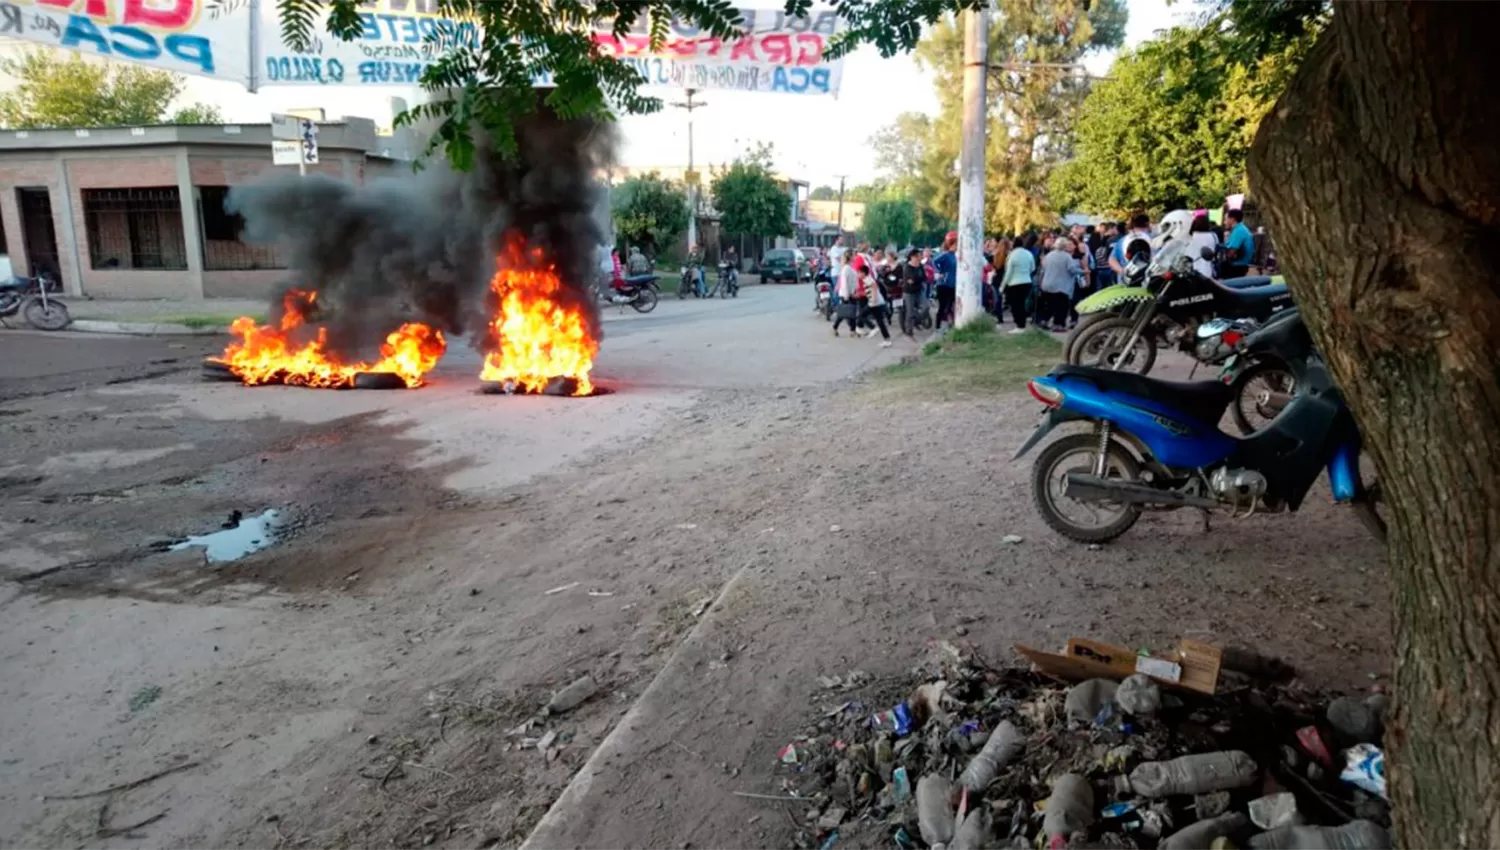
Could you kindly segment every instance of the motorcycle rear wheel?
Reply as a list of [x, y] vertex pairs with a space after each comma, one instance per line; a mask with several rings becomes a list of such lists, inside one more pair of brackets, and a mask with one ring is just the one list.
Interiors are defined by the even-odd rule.
[[[1068, 499], [1063, 494], [1066, 474], [1074, 472], [1091, 473], [1099, 450], [1099, 437], [1094, 434], [1070, 434], [1046, 446], [1035, 461], [1032, 471], [1032, 490], [1035, 504], [1045, 523], [1059, 534], [1076, 541], [1088, 543], [1102, 543], [1112, 540], [1128, 531], [1141, 516], [1141, 507], [1131, 503], [1109, 503], [1105, 521], [1097, 525], [1085, 525], [1067, 516], [1061, 508], [1061, 501], [1081, 506], [1091, 513], [1098, 508], [1106, 507], [1106, 503], [1086, 503]], [[1131, 481], [1139, 479], [1140, 467], [1134, 457], [1120, 442], [1111, 439], [1107, 448], [1106, 476]], [[1081, 457], [1083, 461], [1069, 461]]]
[[45, 304], [39, 299], [31, 299], [24, 305], [24, 316], [27, 322], [36, 328], [48, 331], [60, 330], [68, 326], [71, 322], [71, 317], [65, 305], [61, 302], [49, 299]]
[[631, 302], [631, 306], [639, 313], [648, 313], [656, 308], [658, 301], [658, 296], [655, 290], [648, 286], [644, 286], [638, 292], [636, 296]]
[[1078, 337], [1072, 350], [1068, 352], [1068, 364], [1110, 369], [1123, 357], [1124, 363], [1119, 369], [1141, 375], [1149, 375], [1157, 356], [1156, 340], [1146, 331], [1136, 338], [1129, 352], [1121, 352], [1134, 326], [1135, 320], [1118, 316], [1096, 323]]
[[[1234, 378], [1231, 414], [1236, 426], [1244, 437], [1267, 427], [1281, 412], [1260, 403], [1257, 396], [1261, 390], [1253, 384], [1259, 379], [1267, 390], [1291, 395], [1295, 393], [1294, 378], [1286, 367], [1274, 361], [1255, 362]], [[1261, 420], [1258, 425], [1251, 420], [1252, 413]]]

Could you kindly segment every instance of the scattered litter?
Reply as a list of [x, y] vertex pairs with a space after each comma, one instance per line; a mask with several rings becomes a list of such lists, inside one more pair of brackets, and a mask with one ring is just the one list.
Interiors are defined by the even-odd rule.
[[842, 531], [841, 525], [830, 525], [829, 531], [832, 533], [838, 533]]
[[548, 714], [560, 714], [570, 711], [589, 699], [598, 692], [598, 684], [591, 675], [584, 675], [553, 695], [545, 707]]
[[679, 530], [692, 530], [698, 527], [696, 523], [679, 523], [673, 527]]
[[556, 741], [558, 734], [556, 730], [550, 730], [539, 739], [535, 745], [536, 749], [545, 751]]
[[616, 593], [609, 591], [591, 590], [586, 593], [590, 597], [613, 597]]
[[1325, 715], [1329, 724], [1347, 743], [1372, 743], [1379, 740], [1381, 724], [1380, 715], [1367, 701], [1352, 697], [1344, 696], [1330, 702]]
[[1001, 539], [1002, 544], [1008, 544], [1013, 545], [1022, 543], [1024, 539], [1021, 536], [1013, 534], [1006, 534]]
[[1375, 850], [1389, 850], [1392, 846], [1389, 834], [1379, 825], [1367, 820], [1355, 820], [1338, 827], [1305, 826], [1299, 825], [1283, 827], [1253, 836], [1249, 840], [1250, 847], [1259, 850]]
[[699, 618], [712, 605], [714, 598], [710, 597], [703, 600], [694, 607], [691, 614], [694, 619]]
[[545, 591], [544, 595], [553, 595], [567, 591], [577, 587], [582, 583], [578, 581], [576, 581], [553, 588], [549, 590]]
[[170, 551], [177, 551], [192, 547], [202, 547], [207, 563], [220, 563], [233, 561], [268, 547], [276, 542], [280, 516], [276, 509], [269, 509], [257, 516], [244, 519], [238, 510], [232, 514], [229, 522], [221, 523], [221, 530], [202, 535], [190, 536], [169, 546]]
[[[1389, 805], [1375, 788], [1324, 767], [1308, 749], [1323, 747], [1341, 768], [1363, 763], [1362, 779], [1380, 776], [1373, 749], [1328, 750], [1323, 742], [1341, 740], [1325, 719], [1331, 696], [1274, 677], [1287, 665], [1262, 657], [1258, 675], [1221, 665], [1218, 648], [1186, 639], [1170, 652], [1131, 649], [1075, 638], [1059, 653], [1017, 648], [1041, 670], [989, 666], [970, 649], [941, 639], [929, 642], [925, 660], [907, 676], [824, 675], [813, 685], [808, 724], [778, 755], [779, 792], [809, 803], [793, 845], [812, 850], [837, 833], [838, 847], [948, 848], [1182, 848], [1241, 847], [1258, 831], [1271, 828], [1275, 847], [1308, 846], [1364, 849], [1388, 846]], [[1337, 834], [1356, 843], [1334, 844], [1329, 833], [1282, 833], [1290, 827], [1349, 824], [1357, 819], [1370, 822]]]
[[1250, 819], [1255, 825], [1263, 829], [1270, 829], [1290, 825], [1299, 825], [1303, 823], [1297, 808], [1295, 795], [1289, 792], [1280, 792], [1252, 800], [1248, 805]]
[[1378, 795], [1383, 799], [1387, 798], [1386, 778], [1384, 771], [1383, 751], [1379, 747], [1369, 744], [1358, 744], [1346, 753], [1346, 765], [1340, 775], [1341, 779], [1365, 791]]

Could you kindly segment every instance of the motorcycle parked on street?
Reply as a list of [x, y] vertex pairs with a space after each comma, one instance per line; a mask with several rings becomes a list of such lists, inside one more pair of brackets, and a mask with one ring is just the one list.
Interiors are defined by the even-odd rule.
[[628, 305], [640, 313], [648, 313], [655, 309], [659, 299], [658, 284], [659, 275], [649, 273], [626, 276], [609, 282], [607, 286], [600, 288], [600, 301], [622, 307]]
[[28, 324], [40, 330], [51, 331], [61, 330], [71, 324], [71, 317], [66, 305], [51, 295], [59, 288], [57, 283], [46, 273], [33, 277], [14, 277], [8, 281], [0, 284], [0, 323], [8, 324], [3, 320], [20, 313]]
[[680, 267], [680, 277], [677, 295], [681, 299], [686, 299], [689, 295], [700, 298], [704, 297], [704, 278], [701, 264], [687, 264]]
[[1104, 289], [1080, 301], [1076, 308], [1083, 319], [1065, 346], [1065, 363], [1128, 370], [1145, 376], [1154, 366], [1159, 348], [1171, 346], [1195, 356], [1200, 362], [1221, 363], [1198, 355], [1221, 351], [1213, 338], [1200, 336], [1199, 327], [1216, 317], [1261, 322], [1294, 305], [1286, 285], [1260, 282], [1265, 279], [1246, 279], [1258, 285], [1227, 285], [1194, 271], [1185, 240], [1169, 240], [1153, 260], [1137, 253], [1126, 268], [1125, 282]]
[[1093, 543], [1113, 540], [1133, 526], [1144, 510], [1201, 509], [1206, 518], [1218, 509], [1240, 518], [1262, 511], [1296, 511], [1320, 473], [1327, 468], [1334, 501], [1353, 506], [1362, 522], [1381, 540], [1385, 535], [1385, 522], [1378, 511], [1380, 485], [1360, 479], [1360, 431], [1296, 310], [1277, 316], [1237, 344], [1240, 356], [1273, 358], [1289, 369], [1297, 390], [1269, 426], [1238, 440], [1217, 429], [1235, 389], [1224, 381], [1173, 382], [1154, 379], [1123, 370], [1064, 364], [1028, 383], [1029, 393], [1047, 408], [1041, 423], [1013, 458], [1020, 459], [1061, 423], [1087, 422], [1093, 433], [1072, 433], [1046, 445], [1033, 464], [1032, 483], [1034, 501], [1046, 524], [1069, 539]]
[[705, 297], [737, 297], [739, 287], [738, 280], [738, 272], [731, 263], [722, 260], [718, 263], [716, 281]]

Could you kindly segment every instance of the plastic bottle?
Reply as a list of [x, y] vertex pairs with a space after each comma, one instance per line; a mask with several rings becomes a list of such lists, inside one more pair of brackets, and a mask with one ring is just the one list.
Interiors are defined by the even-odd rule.
[[959, 778], [959, 783], [973, 792], [982, 792], [994, 778], [998, 771], [1006, 765], [1021, 749], [1023, 742], [1021, 733], [1010, 721], [1002, 721], [993, 731], [979, 753], [973, 757]]
[[1303, 826], [1299, 825], [1281, 827], [1253, 836], [1249, 840], [1250, 847], [1259, 850], [1390, 850], [1392, 845], [1389, 833], [1374, 822], [1366, 820], [1355, 820], [1338, 827]]
[[1065, 713], [1069, 720], [1084, 723], [1092, 722], [1103, 707], [1114, 699], [1118, 684], [1112, 680], [1104, 679], [1090, 679], [1075, 685], [1069, 689], [1065, 701]]
[[1154, 798], [1182, 794], [1189, 795], [1244, 787], [1254, 782], [1258, 776], [1258, 766], [1249, 755], [1241, 751], [1222, 751], [1212, 753], [1194, 754], [1163, 762], [1146, 762], [1136, 767], [1130, 774], [1131, 785], [1138, 795]]
[[1094, 795], [1092, 787], [1084, 777], [1077, 774], [1065, 774], [1056, 780], [1045, 808], [1043, 830], [1049, 839], [1059, 835], [1066, 836], [1088, 828], [1094, 822]]
[[950, 781], [938, 774], [928, 774], [919, 780], [916, 791], [919, 827], [922, 838], [932, 848], [946, 847], [952, 840], [954, 833], [954, 813], [951, 806], [952, 787]]
[[591, 675], [585, 675], [554, 694], [546, 707], [547, 712], [551, 714], [560, 714], [571, 710], [586, 701], [597, 693], [598, 685]]
[[1212, 818], [1198, 821], [1174, 833], [1163, 840], [1158, 846], [1160, 850], [1206, 850], [1214, 840], [1243, 828], [1249, 823], [1248, 818], [1241, 812], [1228, 812]]
[[988, 805], [982, 805], [970, 813], [958, 828], [952, 842], [951, 850], [981, 850], [991, 844], [991, 821]]

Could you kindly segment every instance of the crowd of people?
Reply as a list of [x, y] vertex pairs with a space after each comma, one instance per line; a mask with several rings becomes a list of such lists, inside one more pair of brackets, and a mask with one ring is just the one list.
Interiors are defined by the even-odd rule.
[[[1149, 240], [1155, 235], [1149, 214], [1139, 213], [1126, 220], [1029, 232], [1015, 237], [990, 237], [984, 242], [983, 307], [1001, 323], [1008, 312], [1016, 333], [1024, 332], [1029, 324], [1043, 331], [1066, 332], [1078, 323], [1077, 303], [1085, 297], [1119, 281], [1126, 265], [1125, 248], [1138, 236]], [[891, 322], [899, 316], [899, 330], [911, 338], [932, 301], [936, 303], [935, 326], [940, 329], [953, 324], [957, 273], [957, 234], [949, 231], [938, 248], [875, 249], [865, 240], [850, 250], [840, 236], [831, 247], [820, 251], [818, 263], [829, 272], [835, 312], [834, 336], [846, 326], [851, 335], [882, 336], [882, 346], [891, 344]], [[1223, 279], [1246, 276], [1252, 263], [1265, 264], [1257, 252], [1257, 239], [1244, 224], [1241, 210], [1229, 210], [1222, 227], [1200, 212], [1189, 228], [1196, 270], [1208, 276]]]

